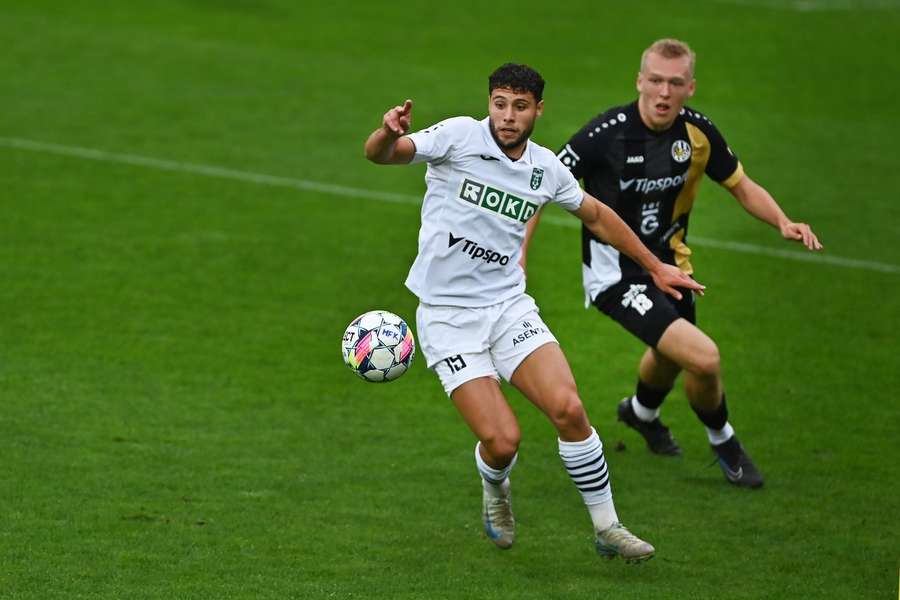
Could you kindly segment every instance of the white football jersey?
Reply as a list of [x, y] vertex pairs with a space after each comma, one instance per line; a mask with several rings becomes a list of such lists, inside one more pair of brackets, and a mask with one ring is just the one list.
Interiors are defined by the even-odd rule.
[[488, 117], [480, 121], [468, 117], [454, 117], [409, 135], [417, 148], [412, 162], [428, 162], [425, 178], [427, 187], [422, 208], [417, 256], [406, 279], [406, 286], [426, 304], [474, 307], [494, 305], [523, 292], [525, 288], [524, 274], [518, 263], [528, 220], [547, 202], [556, 202], [570, 211], [578, 209], [583, 201], [583, 192], [574, 177], [553, 152], [529, 140], [522, 157], [515, 161], [506, 156], [490, 134]]

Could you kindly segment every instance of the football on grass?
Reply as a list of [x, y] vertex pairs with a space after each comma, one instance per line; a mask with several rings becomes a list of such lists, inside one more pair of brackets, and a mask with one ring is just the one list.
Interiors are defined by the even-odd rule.
[[415, 355], [415, 344], [412, 332], [404, 320], [395, 314], [384, 310], [373, 310], [356, 317], [345, 330], [342, 341], [342, 354], [344, 362], [361, 378], [370, 382], [388, 382], [398, 378], [407, 371]]

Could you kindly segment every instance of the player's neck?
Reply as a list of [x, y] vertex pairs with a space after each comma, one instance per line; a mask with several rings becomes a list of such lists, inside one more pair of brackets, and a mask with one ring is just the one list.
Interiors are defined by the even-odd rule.
[[645, 114], [644, 110], [638, 102], [638, 111], [640, 119], [646, 128], [652, 132], [657, 133], [661, 133], [671, 128], [674, 124], [674, 120], [668, 123], [662, 124], [654, 124]]

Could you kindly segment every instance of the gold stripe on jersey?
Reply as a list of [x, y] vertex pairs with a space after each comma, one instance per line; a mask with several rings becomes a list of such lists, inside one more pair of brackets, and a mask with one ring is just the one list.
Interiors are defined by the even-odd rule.
[[736, 185], [740, 182], [744, 175], [744, 171], [741, 163], [739, 161], [736, 170], [728, 178], [721, 182], [721, 185], [729, 189], [733, 188]]
[[[692, 146], [691, 162], [687, 172], [684, 185], [676, 198], [671, 219], [673, 223], [683, 215], [689, 213], [692, 208], [697, 191], [710, 155], [710, 143], [706, 135], [697, 127], [690, 123], [684, 123]], [[685, 231], [683, 227], [669, 239], [669, 246], [674, 252], [675, 264], [685, 273], [689, 275], [693, 273], [693, 268], [689, 260], [691, 249], [684, 242]]]

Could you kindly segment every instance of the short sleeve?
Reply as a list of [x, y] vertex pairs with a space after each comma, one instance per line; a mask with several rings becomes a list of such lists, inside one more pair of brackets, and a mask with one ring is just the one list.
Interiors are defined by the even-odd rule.
[[743, 176], [743, 168], [737, 157], [732, 151], [716, 127], [709, 123], [704, 132], [709, 140], [710, 146], [710, 156], [705, 171], [708, 176], [722, 185], [729, 188], [737, 184]]
[[460, 131], [464, 126], [466, 120], [456, 117], [441, 121], [427, 128], [407, 135], [415, 145], [416, 151], [411, 163], [432, 162], [439, 162], [448, 158], [456, 140], [460, 135]]
[[597, 117], [589, 122], [573, 135], [557, 154], [557, 158], [573, 175], [577, 179], [583, 179], [591, 170], [592, 166], [596, 164], [602, 156], [605, 136], [597, 135]]
[[554, 200], [553, 201], [569, 211], [574, 211], [581, 207], [584, 197], [584, 193], [574, 176], [561, 162], [554, 163], [554, 178], [558, 183]]

